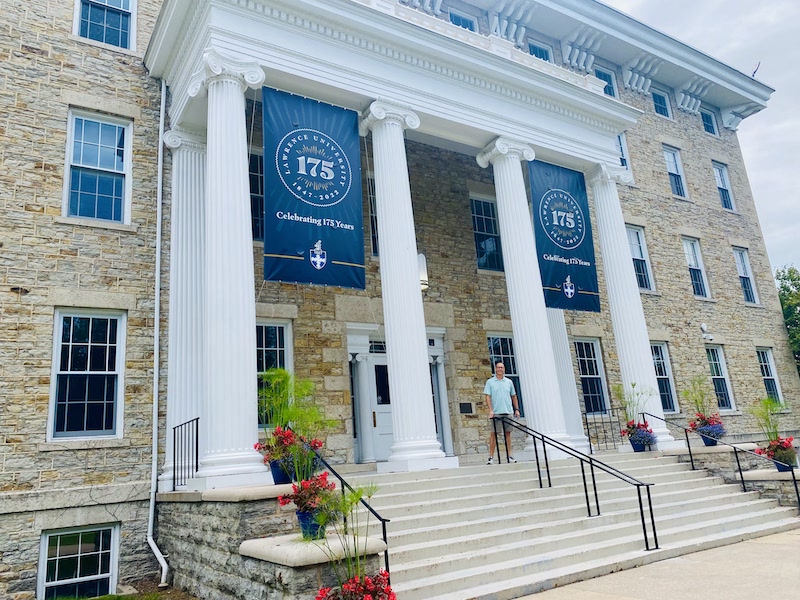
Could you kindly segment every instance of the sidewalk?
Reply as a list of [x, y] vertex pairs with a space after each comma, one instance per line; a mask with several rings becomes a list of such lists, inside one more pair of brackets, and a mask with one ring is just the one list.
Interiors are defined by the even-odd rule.
[[712, 600], [754, 600], [770, 598], [800, 599], [800, 530], [794, 530], [662, 561], [524, 597], [520, 600], [694, 600], [701, 598]]

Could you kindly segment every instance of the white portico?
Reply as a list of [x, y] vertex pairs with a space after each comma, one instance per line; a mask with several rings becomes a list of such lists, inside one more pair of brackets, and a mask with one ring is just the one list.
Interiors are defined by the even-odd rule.
[[[524, 257], [536, 255], [523, 172], [524, 162], [536, 158], [586, 173], [597, 207], [597, 228], [607, 276], [607, 291], [623, 382], [657, 390], [647, 333], [614, 179], [618, 162], [616, 135], [633, 124], [639, 112], [603, 94], [603, 81], [541, 61], [518, 51], [513, 42], [498, 36], [484, 37], [393, 0], [311, 0], [232, 3], [224, 0], [201, 0], [191, 3], [166, 0], [144, 61], [154, 76], [165, 79], [169, 87], [173, 158], [171, 189], [175, 203], [172, 227], [173, 240], [188, 240], [171, 246], [170, 354], [169, 426], [201, 416], [201, 459], [197, 487], [220, 487], [269, 478], [252, 445], [256, 440], [255, 289], [252, 240], [248, 224], [248, 141], [244, 118], [245, 96], [263, 85], [345, 107], [361, 113], [361, 134], [371, 139], [377, 221], [381, 241], [380, 278], [393, 437], [390, 455], [381, 470], [416, 470], [454, 466], [458, 459], [447, 454], [436, 432], [426, 325], [419, 283], [416, 239], [404, 138], [474, 156], [482, 166], [493, 170], [506, 273], [507, 291], [528, 424], [542, 433], [585, 449], [574, 384], [559, 381], [572, 371], [563, 314], [545, 308], [538, 266]], [[191, 293], [182, 290], [199, 290], [203, 308], [195, 331], [176, 316], [192, 302]], [[201, 392], [189, 394], [172, 386], [193, 376]], [[180, 158], [189, 148], [181, 139], [192, 140], [192, 152], [205, 152], [205, 161]], [[647, 410], [661, 415], [659, 396], [653, 392]], [[363, 425], [370, 417], [362, 404], [354, 409]], [[360, 364], [363, 348], [349, 348], [347, 354]], [[665, 429], [659, 432], [659, 445], [673, 441]], [[161, 482], [166, 486], [171, 466], [167, 457]], [[355, 389], [367, 390], [369, 383], [356, 377]], [[447, 386], [442, 369], [433, 387]], [[367, 457], [375, 450], [366, 442], [360, 452]]]

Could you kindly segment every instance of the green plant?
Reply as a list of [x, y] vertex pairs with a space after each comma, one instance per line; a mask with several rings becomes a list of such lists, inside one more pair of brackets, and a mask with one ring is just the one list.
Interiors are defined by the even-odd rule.
[[617, 384], [613, 386], [612, 390], [618, 401], [623, 406], [627, 421], [639, 422], [640, 416], [645, 410], [648, 401], [653, 394], [649, 388], [645, 388], [637, 387], [637, 383], [631, 382], [630, 389], [626, 389], [622, 384]]
[[265, 431], [271, 426], [285, 429], [290, 426], [299, 435], [312, 436], [317, 435], [326, 427], [328, 423], [319, 407], [313, 404], [312, 397], [315, 387], [313, 382], [308, 379], [296, 377], [283, 368], [272, 368], [261, 375], [262, 384], [259, 391], [259, 415]]
[[776, 399], [769, 397], [765, 397], [756, 404], [747, 410], [755, 419], [757, 425], [768, 441], [775, 441], [780, 439], [779, 432], [779, 414], [783, 407]]
[[705, 415], [709, 415], [715, 413], [718, 409], [715, 395], [713, 394], [707, 377], [702, 376], [698, 376], [691, 379], [688, 386], [680, 393], [686, 404], [691, 406], [695, 414], [699, 413]]

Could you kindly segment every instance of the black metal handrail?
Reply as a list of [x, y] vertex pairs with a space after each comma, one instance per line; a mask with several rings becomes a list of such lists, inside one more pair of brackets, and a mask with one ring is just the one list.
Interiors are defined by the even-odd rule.
[[622, 441], [622, 437], [620, 434], [626, 419], [621, 420], [620, 415], [624, 415], [623, 411], [609, 408], [601, 411], [592, 413], [584, 412], [583, 414], [585, 431], [588, 439], [590, 440], [590, 454], [593, 454], [593, 447], [605, 449], [616, 449]]
[[[385, 569], [388, 575], [388, 582], [391, 583], [390, 577], [389, 560], [389, 550], [387, 530], [386, 524], [391, 520], [381, 517], [378, 513], [362, 496], [359, 501], [368, 511], [380, 521], [382, 529], [382, 535], [384, 543], [386, 547], [384, 554]], [[314, 449], [309, 447], [326, 469], [339, 480], [342, 494], [345, 494], [345, 489], [355, 492], [356, 491], [318, 452]]]
[[173, 491], [179, 486], [185, 485], [187, 480], [197, 472], [199, 467], [199, 417], [173, 427]]
[[743, 491], [747, 492], [746, 484], [741, 466], [741, 462], [739, 458], [739, 452], [744, 453], [775, 464], [779, 464], [790, 468], [794, 487], [798, 503], [798, 508], [800, 511], [800, 490], [795, 472], [795, 465], [791, 465], [736, 446], [695, 430], [692, 430], [674, 421], [646, 412], [642, 413], [643, 417], [651, 417], [660, 420], [677, 428], [683, 429], [688, 450], [692, 470], [697, 470], [695, 466], [691, 445], [689, 439], [689, 433], [695, 433], [703, 438], [714, 439], [719, 443], [733, 448], [740, 480], [742, 484]]
[[[494, 416], [493, 421], [498, 463], [501, 459], [497, 427], [498, 422], [506, 424], [534, 438], [534, 451], [540, 489], [544, 487], [537, 441], [541, 442], [548, 487], [552, 487], [552, 483], [547, 450], [548, 445], [575, 458], [580, 461], [588, 517], [600, 516], [599, 497], [595, 473], [596, 468], [626, 483], [636, 487], [642, 528], [646, 551], [659, 549], [650, 488], [654, 484], [643, 482], [609, 465], [543, 434], [518, 423], [504, 416]], [[642, 496], [642, 487], [646, 490], [647, 501], [653, 540], [652, 548], [646, 522], [645, 511]], [[585, 468], [588, 463], [590, 471], [596, 514], [592, 514], [592, 510]], [[508, 448], [506, 444], [506, 460], [510, 457]]]

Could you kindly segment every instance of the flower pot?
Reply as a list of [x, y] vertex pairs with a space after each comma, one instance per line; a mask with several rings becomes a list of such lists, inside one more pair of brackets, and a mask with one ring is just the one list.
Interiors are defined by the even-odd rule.
[[316, 513], [311, 511], [302, 511], [298, 510], [296, 513], [300, 527], [303, 539], [310, 540], [315, 540], [324, 538], [326, 529], [324, 525], [320, 525], [316, 520]]
[[631, 441], [630, 443], [632, 447], [634, 452], [641, 452], [645, 451], [645, 444]]
[[701, 436], [703, 440], [705, 446], [709, 446], [709, 447], [717, 445], [718, 441], [717, 439]]
[[270, 461], [269, 464], [274, 484], [287, 484], [291, 483], [292, 479], [291, 475], [286, 470], [282, 462], [278, 461]]
[[778, 472], [787, 472], [791, 471], [796, 465], [796, 456], [791, 458], [782, 458], [781, 462], [773, 461], [776, 467]]

